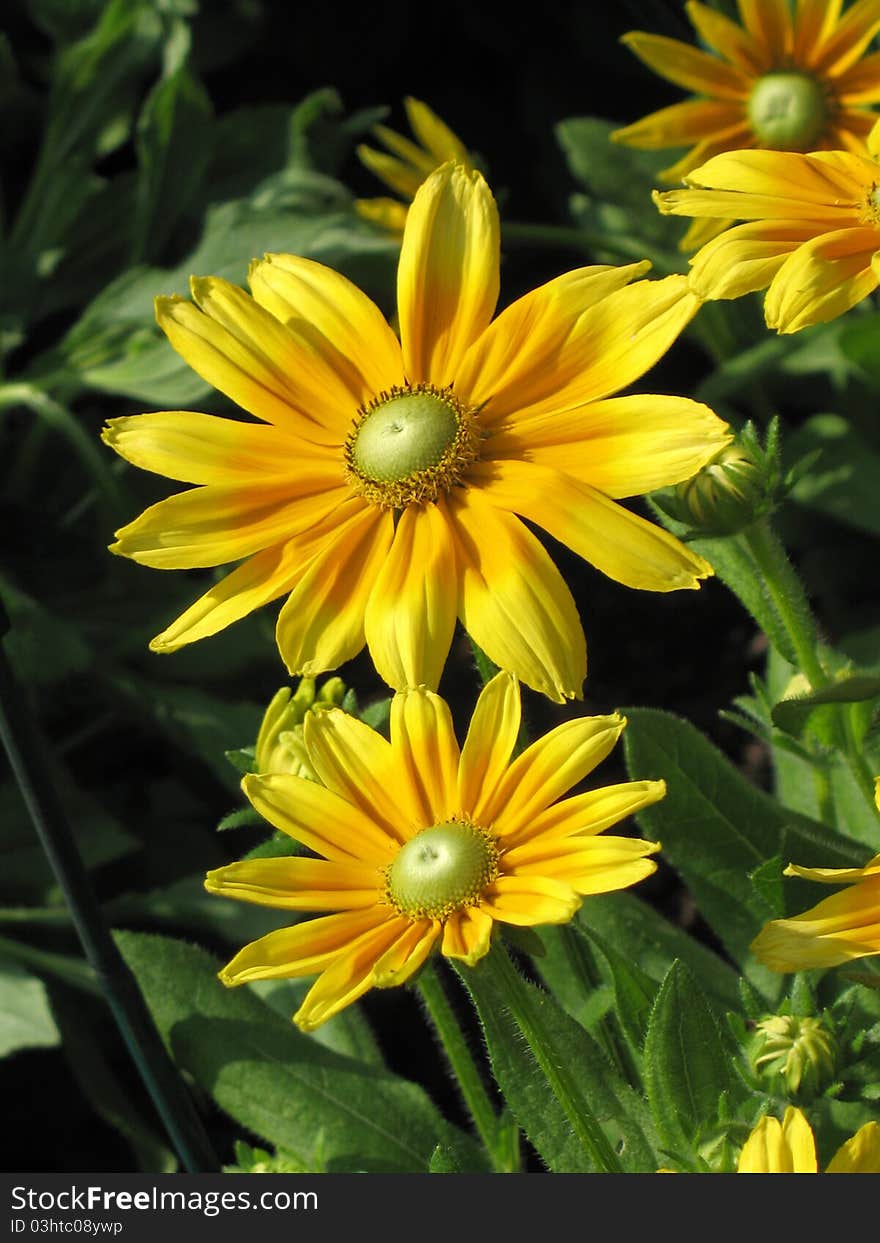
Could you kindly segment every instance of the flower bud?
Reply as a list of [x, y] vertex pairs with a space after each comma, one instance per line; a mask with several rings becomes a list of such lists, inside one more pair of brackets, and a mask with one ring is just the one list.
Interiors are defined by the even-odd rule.
[[309, 712], [318, 712], [341, 704], [346, 692], [345, 685], [339, 677], [330, 678], [317, 690], [314, 678], [302, 678], [294, 692], [288, 686], [279, 689], [269, 704], [260, 727], [255, 749], [255, 767], [259, 773], [287, 773], [311, 780], [318, 780], [308, 756], [303, 739], [303, 723]]
[[711, 462], [690, 479], [678, 485], [674, 495], [675, 516], [701, 535], [733, 535], [749, 526], [767, 511], [767, 490], [761, 467], [742, 445], [734, 443], [724, 447]]
[[781, 1081], [788, 1096], [814, 1097], [830, 1084], [834, 1076], [838, 1055], [838, 1043], [832, 1026], [823, 1018], [788, 1015], [770, 1016], [756, 1024], [755, 1035], [751, 1050], [751, 1060], [756, 1071], [767, 1081]]

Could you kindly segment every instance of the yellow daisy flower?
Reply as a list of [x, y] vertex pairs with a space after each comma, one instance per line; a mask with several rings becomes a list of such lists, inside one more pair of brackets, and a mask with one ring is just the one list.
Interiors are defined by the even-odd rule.
[[[806, 1174], [819, 1172], [814, 1136], [808, 1121], [799, 1109], [789, 1105], [782, 1122], [771, 1116], [761, 1117], [742, 1150], [737, 1169], [737, 1173], [785, 1173]], [[826, 1168], [825, 1173], [880, 1173], [880, 1126], [874, 1121], [864, 1126], [842, 1145]]]
[[390, 231], [402, 234], [409, 205], [421, 185], [433, 171], [451, 160], [468, 169], [474, 168], [468, 150], [455, 133], [424, 103], [412, 97], [405, 97], [404, 106], [416, 143], [382, 125], [374, 126], [373, 133], [388, 149], [383, 152], [364, 144], [358, 146], [357, 153], [362, 163], [373, 173], [407, 202], [385, 197], [357, 200], [355, 206], [359, 214]]
[[392, 704], [390, 741], [337, 708], [306, 717], [304, 735], [309, 758], [323, 785], [286, 774], [250, 775], [242, 784], [253, 805], [269, 822], [322, 857], [253, 859], [210, 871], [205, 882], [209, 892], [297, 912], [335, 911], [273, 932], [243, 948], [219, 975], [229, 987], [258, 979], [319, 975], [293, 1020], [309, 1031], [370, 990], [405, 983], [434, 950], [472, 966], [487, 953], [495, 921], [524, 927], [569, 922], [585, 895], [620, 890], [652, 874], [659, 844], [632, 838], [596, 836], [614, 823], [665, 796], [663, 781], [638, 781], [594, 790], [556, 801], [609, 754], [627, 722], [619, 716], [584, 717], [563, 723], [511, 760], [520, 725], [520, 693], [515, 678], [501, 672], [481, 691], [463, 748], [459, 749], [447, 703], [423, 687], [396, 694]]
[[877, 117], [868, 106], [880, 101], [880, 54], [863, 55], [880, 27], [880, 0], [857, 0], [843, 12], [843, 0], [796, 0], [793, 13], [788, 0], [738, 0], [741, 25], [705, 4], [692, 0], [685, 6], [696, 33], [712, 51], [706, 52], [678, 40], [638, 31], [627, 34], [623, 40], [648, 67], [679, 86], [696, 93], [696, 97], [656, 112], [612, 134], [615, 141], [650, 150], [689, 145], [689, 152], [661, 175], [673, 183], [718, 153], [755, 147], [786, 151], [843, 150], [864, 153], [864, 141]]
[[587, 669], [585, 642], [573, 598], [545, 549], [519, 517], [535, 523], [622, 584], [655, 592], [697, 587], [712, 567], [673, 537], [616, 502], [690, 477], [730, 439], [727, 427], [704, 405], [675, 396], [610, 396], [639, 377], [664, 353], [700, 305], [683, 275], [629, 285], [648, 265], [582, 267], [521, 297], [492, 321], [499, 287], [499, 225], [496, 204], [481, 175], [450, 164], [433, 173], [418, 192], [407, 219], [398, 272], [399, 341], [376, 306], [344, 277], [314, 260], [272, 254], [250, 268], [252, 296], [218, 277], [192, 279], [193, 304], [179, 297], [157, 299], [157, 319], [174, 347], [200, 375], [262, 421], [259, 425], [179, 410], [112, 419], [104, 438], [123, 458], [144, 468], [199, 486], [161, 501], [118, 532], [112, 551], [160, 569], [207, 567], [245, 559], [152, 641], [154, 651], [168, 652], [217, 632], [269, 601], [288, 595], [277, 622], [278, 647], [291, 673], [311, 677], [357, 656], [366, 641], [378, 673], [394, 688], [438, 684], [457, 619], [494, 662], [557, 701], [578, 695]]
[[880, 123], [868, 138], [872, 157], [840, 151], [807, 154], [749, 151], [718, 155], [686, 178], [690, 189], [653, 194], [661, 213], [699, 217], [727, 216], [746, 221], [728, 229], [702, 247], [692, 259], [689, 278], [692, 289], [703, 299], [729, 299], [767, 288], [764, 307], [767, 326], [784, 335], [838, 317], [873, 291], [880, 281], [880, 170], [876, 158], [880, 153]]

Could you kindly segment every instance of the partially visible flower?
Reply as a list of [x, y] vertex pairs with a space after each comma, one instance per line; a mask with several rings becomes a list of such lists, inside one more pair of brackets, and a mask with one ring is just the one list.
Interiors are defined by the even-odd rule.
[[[767, 288], [764, 307], [767, 326], [785, 334], [836, 318], [871, 293], [880, 282], [880, 168], [875, 157], [842, 151], [803, 154], [762, 151], [742, 151], [715, 157], [686, 178], [689, 189], [654, 194], [660, 212], [702, 218], [722, 218], [746, 221], [728, 229], [702, 247], [691, 260], [690, 287], [706, 300], [734, 298]], [[872, 156], [880, 154], [880, 123], [868, 138]]]
[[773, 971], [784, 972], [830, 967], [855, 959], [880, 953], [880, 853], [861, 868], [807, 868], [791, 864], [787, 867], [784, 874], [822, 883], [852, 886], [822, 901], [806, 912], [795, 917], [770, 921], [766, 924], [750, 947], [760, 961]]
[[761, 515], [766, 499], [764, 479], [759, 465], [741, 444], [734, 443], [724, 448], [690, 480], [678, 485], [665, 508], [694, 531], [704, 535], [720, 535], [733, 534], [753, 524]]
[[[804, 1114], [797, 1108], [788, 1106], [781, 1124], [775, 1117], [766, 1115], [761, 1118], [742, 1149], [737, 1169], [737, 1173], [819, 1173], [818, 1162], [813, 1132]], [[880, 1126], [875, 1122], [868, 1122], [842, 1145], [826, 1168], [825, 1173], [880, 1173]]]
[[864, 55], [880, 25], [880, 0], [857, 0], [842, 14], [842, 0], [798, 0], [792, 15], [788, 0], [738, 0], [741, 26], [706, 4], [691, 0], [685, 7], [695, 30], [712, 51], [706, 52], [678, 40], [635, 30], [623, 40], [650, 69], [696, 95], [686, 101], [659, 110], [611, 135], [618, 142], [648, 149], [689, 146], [688, 152], [661, 175], [671, 185], [720, 152], [756, 147], [784, 151], [846, 150], [864, 153], [864, 141], [877, 117], [869, 106], [880, 101], [880, 54]]
[[563, 723], [512, 760], [520, 724], [520, 691], [513, 676], [500, 672], [481, 692], [461, 751], [446, 702], [423, 687], [396, 694], [392, 703], [390, 742], [357, 719], [337, 709], [308, 714], [303, 731], [309, 758], [323, 785], [288, 774], [250, 774], [242, 784], [254, 807], [273, 825], [321, 856], [250, 859], [209, 872], [205, 884], [209, 892], [291, 911], [328, 913], [273, 932], [243, 948], [219, 975], [229, 987], [257, 979], [319, 976], [293, 1019], [310, 1031], [371, 989], [403, 984], [434, 950], [472, 966], [488, 952], [495, 922], [523, 926], [568, 923], [586, 896], [626, 888], [652, 873], [659, 844], [630, 837], [599, 836], [605, 829], [665, 795], [663, 781], [631, 781], [558, 800], [609, 754], [627, 722], [618, 715], [579, 718]]
[[313, 678], [302, 678], [294, 693], [289, 686], [280, 688], [270, 702], [262, 721], [255, 746], [255, 769], [260, 773], [287, 772], [312, 780], [317, 779], [308, 759], [303, 737], [303, 723], [309, 711], [318, 711], [341, 704], [346, 689], [342, 679], [335, 677], [329, 679], [318, 689]]
[[111, 551], [159, 569], [190, 569], [242, 561], [150, 643], [164, 653], [217, 632], [261, 606], [286, 595], [276, 627], [277, 644], [291, 674], [308, 677], [338, 667], [368, 646], [379, 675], [394, 688], [438, 684], [458, 620], [493, 662], [557, 701], [580, 695], [586, 671], [586, 645], [573, 596], [545, 548], [521, 519], [540, 527], [622, 584], [649, 591], [695, 590], [712, 569], [704, 559], [663, 530], [617, 502], [687, 479], [731, 439], [727, 426], [706, 406], [685, 398], [644, 394], [611, 396], [643, 375], [666, 351], [701, 305], [682, 275], [630, 285], [649, 265], [584, 267], [561, 276], [518, 299], [493, 320], [500, 279], [499, 221], [495, 201], [481, 174], [447, 163], [420, 187], [407, 219], [398, 272], [399, 341], [374, 302], [340, 274], [312, 260], [275, 254], [251, 265], [252, 297], [219, 277], [192, 280], [195, 305], [179, 297], [158, 299], [157, 318], [174, 346], [201, 376], [263, 421], [249, 423], [194, 412], [168, 411], [114, 419], [104, 433], [107, 444], [133, 464], [199, 486], [162, 500], [119, 531]]
[[836, 1067], [838, 1052], [834, 1031], [827, 1021], [816, 1017], [781, 1014], [769, 1016], [756, 1024], [751, 1051], [752, 1064], [764, 1078], [773, 1081], [781, 1079], [788, 1094], [793, 1095], [803, 1092], [810, 1096], [816, 1095], [831, 1082]]
[[412, 97], [405, 97], [404, 106], [416, 143], [383, 125], [374, 126], [373, 133], [388, 150], [382, 152], [365, 144], [358, 145], [357, 154], [365, 166], [405, 201], [383, 197], [356, 200], [355, 207], [359, 214], [391, 232], [402, 234], [409, 205], [421, 185], [432, 172], [451, 160], [470, 170], [474, 167], [467, 148], [453, 131], [423, 102]]

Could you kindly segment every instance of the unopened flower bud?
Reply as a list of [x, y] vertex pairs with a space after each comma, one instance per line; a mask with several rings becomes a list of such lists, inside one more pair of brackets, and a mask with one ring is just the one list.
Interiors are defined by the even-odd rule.
[[318, 779], [308, 757], [303, 738], [303, 723], [309, 712], [319, 712], [341, 704], [347, 689], [339, 677], [328, 679], [318, 690], [314, 679], [302, 678], [294, 692], [288, 687], [281, 688], [272, 699], [264, 715], [255, 747], [255, 770], [262, 773], [287, 773], [311, 780]]
[[695, 531], [705, 535], [732, 535], [746, 528], [767, 511], [767, 488], [761, 467], [741, 444], [733, 443], [722, 449], [711, 462], [690, 479], [683, 482], [675, 489], [675, 516]]
[[751, 1054], [752, 1063], [756, 1071], [767, 1080], [781, 1079], [788, 1096], [815, 1097], [833, 1080], [838, 1054], [838, 1046], [834, 1031], [823, 1018], [776, 1014], [757, 1023]]

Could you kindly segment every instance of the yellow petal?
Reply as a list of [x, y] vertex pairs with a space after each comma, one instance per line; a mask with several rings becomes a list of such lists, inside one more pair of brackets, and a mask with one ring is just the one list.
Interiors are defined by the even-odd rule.
[[454, 542], [443, 497], [436, 502], [410, 506], [401, 512], [390, 549], [379, 572], [365, 610], [365, 635], [372, 659], [381, 677], [396, 690], [423, 684], [433, 689], [438, 685], [452, 641], [457, 613], [457, 573]]
[[668, 37], [637, 31], [623, 35], [622, 42], [655, 72], [684, 88], [712, 98], [741, 99], [748, 93], [749, 83], [747, 78], [735, 67], [690, 45]]
[[418, 140], [431, 154], [438, 165], [452, 159], [464, 164], [468, 163], [469, 157], [467, 149], [459, 138], [425, 103], [412, 97], [405, 97], [404, 104], [409, 123]]
[[873, 1121], [864, 1125], [847, 1141], [839, 1149], [827, 1167], [825, 1173], [880, 1173], [880, 1125]]
[[521, 720], [521, 702], [518, 682], [512, 674], [500, 672], [483, 688], [476, 705], [461, 754], [458, 783], [460, 807], [464, 813], [473, 817], [476, 823], [481, 823], [487, 803], [506, 770], [518, 738]]
[[642, 149], [660, 149], [670, 146], [680, 146], [700, 140], [713, 138], [744, 122], [744, 106], [740, 101], [694, 99], [675, 104], [656, 111], [627, 126], [612, 132], [610, 136], [614, 141]]
[[502, 876], [485, 889], [481, 901], [481, 909], [495, 919], [518, 926], [531, 926], [543, 924], [559, 924], [569, 922], [581, 904], [581, 899], [570, 886], [564, 882], [541, 877], [524, 877]]
[[[529, 821], [524, 828], [505, 836], [506, 856], [514, 862], [521, 857], [525, 859], [533, 857], [528, 851], [553, 847], [566, 839], [595, 835], [665, 796], [666, 784], [662, 781], [629, 782], [589, 791], [555, 803]], [[521, 856], [517, 853], [521, 848], [527, 851]]]
[[[874, 169], [869, 160], [845, 152], [821, 151], [808, 154], [778, 151], [750, 150], [717, 155], [688, 176], [688, 184], [706, 189], [737, 192], [749, 202], [789, 202], [788, 218], [832, 217], [859, 207], [864, 190]], [[758, 213], [745, 204], [743, 210], [729, 212], [725, 209], [714, 214], [753, 218], [757, 215], [775, 215], [777, 211], [763, 208]]]
[[811, 69], [819, 55], [826, 40], [836, 27], [842, 6], [843, 0], [796, 0], [796, 7], [794, 23], [793, 58], [795, 64], [801, 65], [806, 69]]
[[[405, 198], [411, 201], [430, 169], [413, 167], [413, 162], [379, 151], [361, 143], [356, 149], [358, 157], [365, 167], [385, 184]], [[387, 135], [393, 132], [382, 127], [382, 133], [377, 135], [387, 142]], [[413, 151], [418, 159], [421, 155], [413, 145]]]
[[279, 613], [276, 634], [279, 650], [291, 674], [299, 676], [314, 676], [323, 671], [334, 669], [360, 652], [365, 643], [364, 616], [367, 601], [393, 539], [393, 520], [390, 512], [368, 507], [337, 528], [313, 558]]
[[381, 312], [372, 300], [345, 277], [324, 265], [302, 257], [284, 254], [268, 254], [250, 266], [249, 279], [255, 300], [312, 346], [345, 381], [346, 388], [357, 397], [355, 409], [381, 391], [404, 382], [400, 345]]
[[246, 859], [208, 872], [204, 887], [211, 893], [281, 909], [305, 911], [325, 910], [338, 911], [369, 907], [380, 901], [384, 892], [383, 874], [375, 865], [370, 867], [360, 862], [342, 862], [303, 858]]
[[793, 918], [774, 920], [766, 924], [752, 944], [751, 949], [761, 962], [774, 971], [784, 972], [831, 966], [857, 958], [880, 953], [880, 877], [875, 875], [822, 901], [806, 912]]
[[[685, 398], [639, 394], [593, 402], [575, 409], [533, 418], [515, 419], [492, 435], [491, 448], [493, 459], [518, 459], [561, 471], [615, 498], [640, 495], [690, 478], [730, 440], [729, 428], [707, 406]], [[484, 468], [490, 476], [495, 466]]]
[[749, 32], [721, 13], [696, 0], [689, 0], [685, 7], [690, 20], [703, 40], [718, 53], [730, 61], [748, 77], [760, 73], [769, 66], [766, 57]]
[[258, 979], [294, 978], [315, 973], [345, 954], [364, 937], [368, 937], [387, 923], [387, 908], [373, 907], [367, 910], [350, 911], [324, 916], [274, 931], [244, 947], [219, 974], [224, 984], [231, 987]]
[[337, 791], [293, 774], [248, 774], [243, 780], [242, 788], [255, 809], [273, 826], [327, 859], [346, 864], [355, 861], [377, 867], [384, 867], [393, 859], [399, 845], [400, 837], [393, 824], [383, 823], [367, 800], [356, 804]]
[[421, 687], [400, 692], [393, 697], [391, 709], [391, 742], [399, 760], [401, 772], [407, 777], [425, 825], [440, 823], [459, 813], [457, 778], [460, 755], [450, 711], [445, 701], [437, 695]]
[[461, 586], [459, 614], [466, 630], [495, 664], [515, 674], [525, 684], [559, 702], [579, 696], [586, 671], [586, 646], [574, 601], [564, 581], [543, 547], [518, 519], [493, 507], [477, 488], [469, 488], [454, 496], [449, 511], [454, 524]]
[[445, 957], [462, 960], [468, 966], [474, 966], [489, 950], [494, 920], [488, 913], [475, 907], [467, 907], [452, 914], [445, 923], [441, 951]]
[[374, 985], [373, 972], [377, 963], [399, 937], [407, 935], [411, 926], [409, 921], [400, 916], [389, 918], [387, 914], [384, 922], [345, 948], [325, 970], [307, 994], [300, 1008], [294, 1016], [295, 1023], [304, 1031], [312, 1031], [344, 1008], [358, 999]]
[[822, 221], [810, 220], [787, 222], [758, 220], [733, 227], [705, 245], [693, 258], [690, 279], [696, 293], [707, 300], [734, 298], [767, 287], [790, 254], [826, 227]]
[[[505, 873], [523, 877], [543, 876], [567, 883], [581, 896], [612, 892], [631, 886], [656, 871], [656, 862], [645, 857], [660, 850], [660, 844], [635, 838], [594, 837], [583, 839], [572, 839], [555, 847], [545, 845], [543, 856], [537, 843], [530, 843], [535, 858], [521, 859], [528, 847], [521, 847], [518, 852], [504, 853]], [[513, 853], [520, 858], [517, 862], [512, 857]]]
[[458, 364], [469, 346], [489, 324], [497, 301], [499, 286], [499, 222], [495, 200], [480, 173], [449, 163], [433, 173], [418, 191], [407, 217], [398, 270], [398, 305], [405, 372], [409, 383], [429, 382], [442, 387], [456, 380]]
[[[148, 508], [139, 517], [116, 532], [117, 541], [109, 551], [157, 569], [191, 569], [225, 564], [277, 545], [327, 519], [350, 494], [348, 486], [334, 486], [326, 474], [310, 480], [227, 487], [207, 485], [174, 495]], [[316, 489], [310, 496], [299, 489]]]
[[506, 461], [486, 464], [484, 490], [493, 505], [516, 512], [538, 525], [617, 582], [640, 590], [667, 591], [699, 588], [700, 580], [714, 573], [709, 564], [666, 531], [629, 511], [588, 485], [560, 472], [529, 462]]
[[803, 1114], [793, 1107], [788, 1107], [783, 1124], [771, 1116], [762, 1117], [744, 1146], [740, 1155], [737, 1173], [818, 1173], [818, 1166], [812, 1132]]
[[789, 61], [793, 43], [793, 32], [788, 0], [738, 0], [741, 17], [746, 30], [751, 34], [762, 56], [764, 67], [769, 69]]
[[838, 77], [836, 83], [837, 98], [845, 105], [853, 105], [875, 103], [880, 97], [880, 53], [875, 53], [863, 58]]
[[862, 868], [809, 868], [793, 864], [789, 864], [784, 871], [784, 875], [791, 876], [798, 876], [804, 879], [827, 884], [853, 884], [871, 877], [880, 875], [880, 854], [873, 858]]
[[780, 333], [791, 333], [814, 324], [827, 322], [848, 310], [878, 287], [878, 276], [872, 262], [880, 247], [880, 233], [874, 227], [855, 227], [827, 233], [804, 244], [788, 257], [769, 286], [765, 301], [765, 318], [768, 326]]
[[813, 67], [815, 72], [831, 75], [840, 74], [860, 58], [880, 28], [880, 0], [855, 0], [843, 14], [832, 34], [826, 39], [820, 53], [815, 59]]
[[384, 197], [376, 197], [368, 199], [358, 199], [354, 201], [354, 206], [358, 215], [373, 224], [393, 234], [402, 235], [405, 225], [408, 209], [406, 205], [390, 198]]
[[580, 717], [563, 723], [533, 743], [511, 763], [490, 796], [484, 800], [482, 814], [499, 836], [506, 837], [522, 830], [520, 841], [532, 837], [527, 826], [533, 826], [541, 813], [596, 767], [612, 750], [626, 724], [625, 719], [616, 714], [604, 716]]
[[308, 713], [304, 726], [304, 734], [309, 757], [322, 782], [398, 842], [405, 842], [416, 832], [425, 827], [420, 806], [408, 784], [401, 780], [400, 761], [390, 743], [364, 723], [339, 709], [317, 713]]
[[374, 965], [372, 973], [372, 985], [383, 989], [403, 985], [420, 969], [430, 954], [440, 934], [441, 924], [436, 920], [421, 919], [412, 923], [382, 955]]
[[621, 267], [594, 266], [573, 270], [524, 295], [504, 310], [469, 350], [456, 375], [456, 390], [470, 405], [481, 408], [481, 422], [490, 427], [505, 417], [552, 396], [572, 383], [581, 373], [589, 340], [580, 323], [584, 312], [644, 273], [651, 265], [646, 261]]

